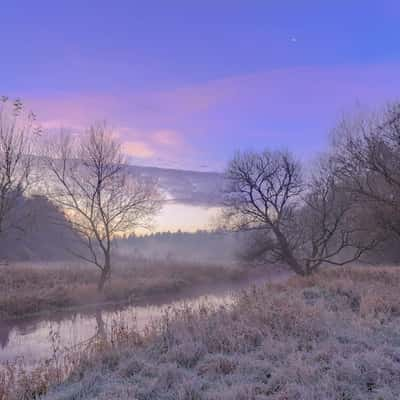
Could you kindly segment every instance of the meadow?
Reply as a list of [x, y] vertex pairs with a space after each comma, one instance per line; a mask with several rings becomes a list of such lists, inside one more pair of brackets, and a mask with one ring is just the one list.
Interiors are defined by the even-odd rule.
[[91, 305], [123, 303], [138, 303], [145, 300], [157, 299], [158, 296], [166, 296], [196, 287], [214, 284], [235, 282], [247, 278], [251, 270], [239, 266], [194, 262], [186, 262], [171, 260], [151, 260], [143, 258], [137, 259], [119, 257], [116, 261], [111, 280], [106, 285], [102, 293], [98, 292], [97, 285], [99, 274], [96, 268], [85, 263], [71, 261], [67, 262], [32, 262], [16, 263], [0, 267], [0, 319], [21, 318], [21, 317]]
[[325, 269], [307, 278], [292, 276], [288, 281], [251, 288], [235, 295], [232, 303], [221, 305], [206, 304], [193, 308], [184, 306], [167, 310], [161, 320], [151, 325], [142, 333], [120, 321], [114, 325], [110, 337], [100, 338], [84, 348], [53, 359], [30, 371], [25, 371], [22, 365], [10, 365], [0, 378], [0, 400], [6, 400], [42, 398], [56, 400], [111, 399], [246, 400], [250, 399], [293, 400], [392, 400], [400, 398], [400, 300], [398, 294], [400, 272], [397, 268], [352, 266], [345, 268]]

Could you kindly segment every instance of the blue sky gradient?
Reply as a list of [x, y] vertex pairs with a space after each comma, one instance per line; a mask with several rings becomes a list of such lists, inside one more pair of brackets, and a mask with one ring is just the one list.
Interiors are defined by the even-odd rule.
[[305, 158], [327, 147], [329, 131], [343, 112], [351, 110], [358, 104], [376, 107], [387, 101], [400, 98], [400, 3], [396, 1], [312, 1], [224, 1], [37, 1], [2, 2], [0, 12], [0, 94], [21, 97], [36, 113], [49, 132], [62, 126], [80, 130], [95, 120], [105, 119], [116, 129], [134, 163], [201, 170], [222, 170], [233, 152], [238, 148], [289, 147]]

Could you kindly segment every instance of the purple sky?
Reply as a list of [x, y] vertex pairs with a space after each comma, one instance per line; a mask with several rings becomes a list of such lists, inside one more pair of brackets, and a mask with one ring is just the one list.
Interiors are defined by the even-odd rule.
[[38, 116], [44, 127], [50, 131], [61, 126], [82, 129], [93, 121], [107, 119], [125, 143], [125, 149], [138, 164], [205, 170], [222, 170], [235, 149], [261, 149], [266, 146], [287, 147], [307, 158], [326, 147], [330, 130], [342, 113], [359, 105], [378, 106], [387, 101], [400, 98], [400, 3], [396, 1], [341, 0], [331, 1], [206, 0], [158, 1], [5, 1], [0, 10], [0, 94], [21, 97]]

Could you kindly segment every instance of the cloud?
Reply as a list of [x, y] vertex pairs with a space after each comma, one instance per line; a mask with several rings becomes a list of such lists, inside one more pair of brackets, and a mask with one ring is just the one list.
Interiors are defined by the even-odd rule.
[[123, 150], [134, 162], [138, 159], [146, 159], [150, 162], [153, 162], [157, 165], [172, 165], [176, 159], [181, 159], [183, 155], [191, 152], [190, 146], [186, 144], [181, 134], [176, 131], [167, 129], [157, 130], [156, 131], [132, 129], [128, 127], [116, 128], [117, 137], [123, 144]]
[[378, 65], [315, 66], [273, 69], [250, 74], [229, 77], [163, 91], [122, 92], [105, 95], [93, 93], [75, 95], [71, 94], [48, 96], [30, 100], [30, 105], [40, 119], [55, 122], [60, 121], [68, 122], [73, 125], [85, 125], [96, 120], [108, 120], [117, 125], [144, 132], [152, 132], [155, 136], [167, 141], [174, 137], [175, 132], [182, 132], [182, 125], [195, 125], [208, 126], [209, 121], [206, 117], [219, 110], [234, 111], [220, 119], [225, 121], [238, 116], [237, 111], [246, 112], [263, 109], [266, 115], [289, 115], [293, 114], [309, 116], [314, 110], [310, 105], [325, 109], [361, 98], [368, 102], [377, 99], [387, 98], [388, 94], [398, 93], [400, 82], [398, 75], [400, 65], [394, 63]]
[[182, 146], [182, 139], [179, 134], [175, 131], [171, 130], [159, 130], [161, 131], [157, 131], [152, 134], [152, 140], [155, 144], [168, 146], [169, 147], [173, 147], [177, 148]]
[[172, 164], [179, 168], [192, 168], [199, 169], [199, 165], [207, 164], [212, 169], [221, 167], [234, 150], [254, 145], [258, 148], [271, 145], [291, 147], [296, 151], [309, 153], [320, 150], [325, 146], [328, 133], [341, 113], [352, 108], [358, 100], [362, 105], [379, 105], [400, 95], [399, 63], [375, 65], [309, 66], [274, 69], [262, 71], [252, 74], [240, 75], [189, 85], [168, 90], [127, 91], [123, 89], [115, 93], [104, 95], [98, 93], [53, 95], [30, 100], [30, 107], [38, 116], [44, 127], [69, 126], [82, 128], [97, 120], [108, 120], [116, 129], [130, 154], [140, 160], [159, 165]]
[[150, 158], [155, 156], [155, 152], [154, 151], [147, 143], [138, 141], [124, 141], [122, 147], [122, 151], [127, 155], [132, 157], [145, 158]]

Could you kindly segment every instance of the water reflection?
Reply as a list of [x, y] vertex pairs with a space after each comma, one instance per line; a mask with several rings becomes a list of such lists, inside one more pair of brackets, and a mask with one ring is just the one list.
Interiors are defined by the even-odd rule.
[[6, 324], [1, 324], [0, 327], [0, 345], [1, 349], [3, 349], [8, 345], [9, 341], [9, 336], [12, 329], [10, 325]]
[[7, 321], [0, 321], [0, 364], [23, 357], [28, 364], [51, 356], [53, 350], [51, 337], [55, 332], [61, 348], [71, 348], [91, 340], [99, 335], [105, 337], [110, 334], [112, 326], [121, 319], [128, 328], [133, 326], [139, 331], [160, 317], [168, 307], [179, 306], [183, 304], [195, 307], [205, 303], [211, 303], [217, 305], [232, 303], [232, 292], [242, 289], [254, 284], [260, 285], [272, 279], [276, 281], [286, 279], [287, 274], [273, 276], [269, 275], [258, 276], [248, 281], [234, 284], [210, 287], [208, 292], [204, 296], [204, 289], [192, 290], [190, 294], [182, 293], [180, 298], [173, 301], [169, 297], [160, 296], [158, 303], [114, 309], [95, 308], [67, 314], [66, 312], [55, 313], [45, 317], [36, 317]]
[[[99, 308], [83, 313], [78, 313], [67, 316], [61, 314], [52, 316], [51, 320], [30, 319], [7, 321], [2, 321], [0, 330], [1, 340], [0, 363], [22, 358], [29, 364], [41, 359], [47, 358], [51, 356], [54, 344], [50, 338], [54, 335], [58, 338], [58, 345], [63, 348], [72, 348], [82, 343], [90, 341], [99, 336], [104, 337], [110, 334], [111, 328], [117, 321], [121, 320], [129, 327], [135, 326], [139, 331], [162, 315], [167, 305], [149, 305], [145, 306], [130, 306], [118, 311], [107, 311]], [[229, 292], [216, 295], [208, 295], [185, 301], [185, 303], [194, 306], [204, 302], [210, 302], [217, 304], [230, 301]], [[179, 306], [183, 301], [178, 301], [167, 304], [169, 306]]]
[[102, 310], [98, 308], [96, 311], [95, 316], [97, 327], [97, 331], [95, 336], [100, 338], [105, 339], [107, 335], [106, 326], [102, 316]]

